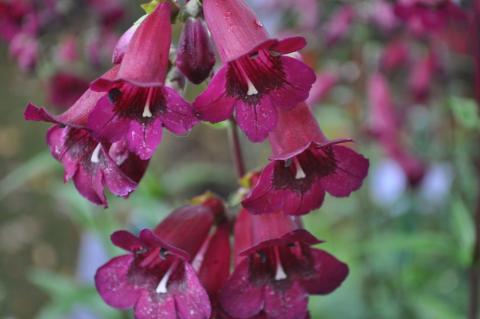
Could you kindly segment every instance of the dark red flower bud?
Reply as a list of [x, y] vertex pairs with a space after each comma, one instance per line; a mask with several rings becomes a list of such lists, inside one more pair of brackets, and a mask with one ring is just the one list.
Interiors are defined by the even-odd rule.
[[209, 75], [215, 63], [215, 56], [206, 27], [202, 19], [188, 18], [185, 24], [179, 40], [176, 64], [177, 66], [188, 79], [194, 84], [198, 84], [204, 81]]

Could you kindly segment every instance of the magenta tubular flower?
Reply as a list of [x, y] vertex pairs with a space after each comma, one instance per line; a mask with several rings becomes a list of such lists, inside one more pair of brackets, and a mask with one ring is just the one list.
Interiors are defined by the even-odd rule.
[[390, 140], [397, 135], [400, 125], [395, 112], [395, 108], [389, 85], [383, 75], [379, 73], [371, 75], [368, 85], [368, 93], [370, 106], [369, 113], [369, 124], [368, 131], [375, 137], [382, 140]]
[[466, 19], [465, 12], [460, 7], [450, 0], [402, 0], [395, 4], [394, 11], [398, 18], [407, 23], [410, 30], [417, 35], [427, 35], [441, 31], [452, 21], [460, 21]]
[[161, 140], [163, 126], [176, 134], [186, 134], [197, 121], [189, 104], [174, 90], [164, 85], [168, 64], [168, 58], [171, 41], [170, 3], [161, 3], [140, 25], [135, 32], [122, 59], [117, 76], [113, 79], [101, 78], [91, 84], [92, 90], [109, 93], [100, 100], [89, 118], [89, 128], [93, 131], [103, 140], [111, 142], [124, 141], [130, 151], [136, 154], [142, 159], [146, 160], [152, 157]]
[[279, 212], [262, 215], [251, 215], [246, 210], [242, 210], [238, 218], [239, 222], [235, 227], [235, 241], [240, 241], [240, 245], [235, 245], [235, 253], [243, 258], [237, 259], [235, 269], [221, 292], [220, 298], [223, 309], [234, 318], [249, 318], [254, 317], [272, 319], [299, 319], [308, 317], [308, 298], [310, 294], [321, 295], [328, 294], [337, 289], [348, 275], [348, 266], [323, 250], [310, 247], [321, 242], [308, 232], [302, 228], [300, 220], [283, 214]]
[[10, 44], [9, 51], [10, 55], [17, 61], [17, 64], [22, 71], [26, 72], [33, 71], [37, 64], [39, 57], [39, 43], [35, 37], [27, 33], [18, 33], [12, 40]]
[[33, 15], [34, 10], [31, 4], [27, 2], [23, 1], [11, 1], [7, 2], [3, 1], [0, 4], [0, 39], [7, 41], [11, 41], [17, 34], [25, 30], [25, 24], [27, 17]]
[[352, 141], [347, 139], [328, 141], [321, 131], [314, 117], [306, 104], [302, 103], [293, 110], [286, 112], [280, 112], [278, 127], [273, 131], [269, 138], [272, 149], [271, 163], [264, 168], [257, 182], [247, 197], [242, 201], [242, 205], [253, 213], [258, 214], [268, 213], [272, 211], [281, 210], [287, 214], [298, 215], [304, 214], [321, 206], [326, 192], [336, 197], [345, 197], [360, 187], [368, 172], [369, 161], [361, 155], [351, 149], [339, 144]]
[[405, 64], [409, 62], [410, 56], [410, 50], [408, 45], [406, 41], [401, 39], [397, 39], [388, 43], [383, 51], [381, 58], [381, 65], [384, 70], [388, 72], [395, 70], [401, 67], [405, 66]]
[[400, 165], [408, 179], [410, 185], [415, 186], [419, 184], [426, 172], [426, 167], [422, 161], [409, 152], [407, 148], [400, 142], [400, 130], [402, 125], [397, 119], [395, 112], [395, 108], [387, 81], [382, 74], [378, 73], [372, 76], [369, 81], [369, 88], [368, 90], [370, 103], [369, 118], [369, 131], [378, 142], [388, 156]]
[[223, 121], [231, 117], [233, 112], [240, 127], [251, 141], [256, 142], [264, 140], [277, 124], [278, 110], [289, 110], [307, 98], [312, 84], [315, 80], [315, 73], [302, 62], [298, 60], [284, 55], [300, 50], [306, 45], [305, 39], [298, 37], [282, 40], [270, 39], [262, 24], [248, 6], [241, 0], [224, 1], [220, 0], [205, 0], [203, 4], [205, 18], [213, 39], [224, 65], [215, 75], [207, 88], [195, 101], [193, 105], [200, 119], [215, 122]]
[[202, 19], [196, 18], [188, 18], [185, 24], [179, 39], [177, 54], [176, 65], [181, 72], [194, 84], [198, 84], [204, 81], [210, 74], [215, 63], [215, 56], [206, 27]]
[[329, 72], [325, 72], [317, 74], [317, 78], [310, 91], [310, 95], [306, 101], [307, 104], [312, 105], [319, 103], [323, 101], [338, 82], [338, 77], [336, 74]]
[[208, 295], [201, 283], [191, 264], [193, 258], [207, 238], [214, 221], [213, 215], [210, 209], [201, 205], [183, 207], [174, 211], [152, 231], [145, 229], [141, 231], [138, 237], [126, 231], [117, 231], [111, 236], [113, 244], [131, 253], [114, 258], [97, 270], [95, 278], [97, 290], [105, 302], [114, 308], [123, 309], [134, 308], [135, 319], [177, 318], [194, 319], [210, 319], [211, 309]]
[[[58, 116], [51, 115], [42, 108], [38, 108], [32, 104], [28, 105], [25, 111], [25, 119], [33, 121], [43, 121], [56, 124], [47, 132], [47, 142], [54, 158], [63, 164], [65, 171], [64, 178], [65, 182], [72, 180], [80, 194], [95, 204], [107, 207], [107, 202], [104, 192], [106, 186], [115, 196], [126, 197], [135, 190], [148, 165], [148, 161], [144, 161], [128, 151], [125, 144], [121, 142], [110, 144], [99, 141], [85, 126], [90, 112], [97, 102], [105, 94], [87, 90], [70, 109]], [[115, 73], [115, 69], [107, 72], [105, 76], [110, 76]]]
[[439, 69], [439, 63], [437, 55], [431, 50], [425, 56], [420, 59], [415, 63], [410, 71], [409, 79], [409, 87], [412, 94], [416, 102], [425, 102], [429, 97], [433, 79], [435, 74]]
[[349, 31], [354, 19], [356, 13], [354, 9], [351, 5], [345, 5], [337, 10], [333, 15], [328, 22], [326, 26], [326, 39], [328, 44], [332, 45], [345, 37]]

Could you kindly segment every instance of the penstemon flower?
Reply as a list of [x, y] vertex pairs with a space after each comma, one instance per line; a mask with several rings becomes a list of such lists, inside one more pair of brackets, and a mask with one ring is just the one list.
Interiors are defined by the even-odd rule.
[[286, 214], [301, 215], [321, 206], [326, 192], [337, 197], [343, 197], [348, 196], [362, 185], [363, 179], [367, 176], [369, 164], [368, 160], [351, 149], [339, 144], [351, 142], [350, 138], [330, 141], [326, 139], [307, 105], [303, 103], [292, 110], [285, 112], [280, 112], [279, 123], [277, 127], [270, 135], [269, 139], [272, 149], [271, 163], [264, 168], [250, 193], [242, 202], [243, 206], [254, 213], [260, 214], [278, 210], [283, 210]]
[[138, 26], [131, 39], [119, 67], [118, 74], [112, 79], [102, 77], [93, 82], [91, 86], [93, 90], [101, 92], [108, 92], [108, 96], [100, 99], [89, 118], [89, 128], [93, 131], [103, 140], [112, 142], [124, 141], [129, 150], [145, 160], [150, 159], [161, 141], [163, 126], [176, 134], [185, 134], [195, 125], [197, 121], [189, 104], [174, 90], [164, 85], [165, 80], [168, 69], [168, 58], [171, 41], [170, 3], [162, 3]]
[[235, 270], [222, 289], [220, 299], [223, 309], [234, 318], [249, 318], [259, 315], [268, 318], [297, 319], [309, 317], [307, 307], [309, 294], [327, 294], [338, 288], [347, 276], [349, 271], [347, 266], [325, 251], [310, 247], [321, 242], [307, 231], [303, 229], [299, 218], [285, 215], [280, 211], [262, 215], [251, 215], [247, 210], [241, 210], [235, 228], [235, 250], [237, 258], [235, 264]]
[[306, 45], [304, 38], [296, 37], [280, 40], [270, 38], [262, 24], [248, 6], [241, 0], [224, 1], [220, 0], [207, 0], [203, 2], [205, 18], [224, 66], [215, 74], [207, 89], [194, 101], [194, 107], [200, 119], [212, 122], [219, 122], [230, 118], [235, 112], [235, 118], [240, 127], [251, 141], [256, 142], [263, 141], [276, 126], [279, 110], [289, 110], [307, 98], [310, 89], [315, 80], [315, 73], [302, 62], [286, 55], [301, 49]]
[[[152, 231], [147, 229], [142, 230], [138, 237], [126, 231], [116, 231], [111, 237], [113, 244], [130, 253], [114, 258], [98, 269], [95, 279], [97, 289], [104, 301], [111, 306], [120, 309], [134, 308], [135, 319], [173, 318], [205, 319], [210, 317], [211, 307], [208, 295], [192, 265], [194, 258], [200, 251], [206, 240], [207, 253], [201, 252], [211, 258], [212, 251], [208, 246], [218, 247], [218, 240], [222, 245], [222, 235], [214, 235], [209, 239], [209, 233], [214, 223], [216, 212], [208, 204], [185, 206], [174, 211]], [[214, 276], [204, 271], [201, 275], [203, 279]], [[215, 283], [211, 283], [208, 289], [215, 289]], [[210, 259], [204, 259], [204, 264]]]
[[[98, 100], [102, 98], [104, 94], [88, 90], [68, 110], [58, 116], [54, 116], [32, 104], [28, 105], [25, 111], [25, 119], [33, 121], [42, 121], [56, 124], [47, 132], [47, 141], [53, 157], [62, 163], [65, 169], [64, 180], [68, 181], [72, 179], [79, 193], [92, 202], [107, 207], [107, 202], [104, 192], [105, 186], [114, 194], [121, 197], [126, 197], [135, 190], [147, 167], [148, 163], [129, 151], [122, 142], [112, 143], [102, 143], [86, 126], [88, 117]], [[116, 72], [116, 67], [106, 73], [104, 77], [112, 77]]]

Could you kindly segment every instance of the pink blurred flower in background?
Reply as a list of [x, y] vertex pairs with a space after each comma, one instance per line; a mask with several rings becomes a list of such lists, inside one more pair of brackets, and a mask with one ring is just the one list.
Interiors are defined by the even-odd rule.
[[48, 97], [47, 96], [48, 103], [53, 105], [59, 109], [64, 110], [75, 103], [89, 87], [89, 82], [82, 78], [73, 74], [67, 72], [59, 71], [52, 76], [48, 80], [48, 87], [47, 91]]
[[334, 12], [324, 27], [325, 27], [325, 33], [326, 41], [328, 45], [332, 45], [346, 37], [354, 21], [354, 19], [357, 13], [352, 5], [346, 4], [348, 5], [344, 5]]

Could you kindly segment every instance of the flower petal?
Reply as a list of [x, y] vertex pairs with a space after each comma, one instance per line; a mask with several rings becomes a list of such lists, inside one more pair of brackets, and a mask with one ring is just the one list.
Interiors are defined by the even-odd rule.
[[79, 164], [76, 173], [73, 177], [73, 181], [75, 186], [80, 194], [95, 204], [104, 206], [106, 209], [107, 205], [107, 201], [104, 192], [104, 188], [103, 184], [104, 180], [103, 172], [95, 167], [97, 164], [87, 165]]
[[112, 143], [122, 140], [129, 128], [129, 119], [118, 116], [115, 111], [113, 103], [110, 101], [108, 96], [105, 96], [100, 99], [90, 114], [88, 120], [88, 128], [94, 132], [99, 138], [107, 142]]
[[244, 207], [252, 213], [257, 214], [264, 214], [273, 212], [281, 209], [283, 202], [283, 190], [274, 190], [273, 185], [275, 162], [272, 162], [263, 169], [259, 178], [256, 184], [248, 195], [242, 202], [242, 206]]
[[307, 191], [289, 191], [284, 199], [284, 210], [286, 214], [295, 215], [302, 215], [306, 214], [315, 209], [319, 208], [322, 204], [325, 196], [325, 192], [319, 182], [313, 182], [310, 187]]
[[121, 230], [122, 231], [117, 231], [112, 234], [111, 236], [111, 240], [114, 245], [118, 247], [128, 251], [133, 252], [144, 247], [143, 243], [142, 242], [138, 237], [127, 231]]
[[199, 280], [193, 268], [188, 263], [184, 263], [184, 280], [181, 282], [174, 282], [170, 284], [169, 289], [170, 293], [174, 296], [176, 306], [179, 317], [185, 319], [210, 319], [211, 309], [209, 297]]
[[198, 117], [203, 120], [209, 121], [214, 123], [223, 121], [231, 117], [233, 110], [233, 106], [236, 99], [226, 95], [226, 90], [227, 80], [226, 75], [227, 71], [227, 67], [223, 67], [216, 73], [205, 91], [200, 94], [193, 103], [193, 107]]
[[274, 44], [270, 49], [273, 51], [283, 54], [288, 54], [303, 49], [306, 45], [307, 43], [305, 38], [300, 36], [294, 36], [296, 37], [291, 37], [284, 39], [281, 40]]
[[231, 276], [220, 293], [220, 302], [224, 310], [232, 316], [240, 318], [249, 318], [258, 314], [264, 307], [264, 285], [256, 285], [250, 281], [249, 264], [249, 259], [244, 259], [235, 269], [234, 273]]
[[133, 307], [142, 292], [142, 288], [134, 285], [128, 280], [128, 274], [133, 261], [133, 256], [129, 254], [117, 257], [112, 259], [107, 263], [98, 269], [95, 278], [95, 282], [97, 290], [104, 301], [110, 306], [121, 309], [127, 309]]
[[297, 279], [301, 281], [302, 286], [311, 294], [328, 294], [338, 288], [348, 275], [349, 269], [347, 265], [337, 259], [332, 255], [322, 250], [312, 248], [311, 253], [313, 258], [314, 268], [314, 272], [310, 271], [305, 275]]
[[252, 142], [260, 142], [267, 138], [269, 133], [274, 129], [277, 123], [277, 111], [268, 97], [264, 97], [256, 104], [252, 105], [239, 100], [238, 99], [235, 105], [235, 116], [239, 126], [242, 130]]
[[198, 121], [195, 117], [191, 105], [187, 102], [173, 89], [168, 87], [164, 87], [164, 92], [167, 106], [165, 112], [160, 114], [159, 116], [161, 119], [163, 124], [167, 129], [176, 134], [184, 134], [191, 130], [194, 125], [198, 123]]
[[272, 91], [269, 95], [273, 105], [286, 110], [293, 108], [299, 103], [305, 101], [308, 97], [311, 88], [316, 79], [316, 76], [313, 70], [301, 61], [297, 59], [285, 56], [281, 56], [281, 61], [285, 77], [285, 82], [281, 88]]
[[112, 194], [121, 197], [126, 197], [137, 188], [138, 184], [125, 175], [120, 169], [113, 161], [113, 160], [106, 155], [106, 168], [102, 170], [105, 184]]
[[137, 303], [135, 305], [134, 315], [136, 319], [155, 319], [159, 318], [166, 319], [176, 319], [178, 318], [176, 310], [174, 298], [171, 294], [159, 294], [155, 292], [155, 290], [150, 291], [144, 290], [140, 296]]
[[160, 118], [155, 118], [152, 122], [146, 123], [141, 123], [135, 120], [130, 120], [130, 127], [127, 139], [130, 151], [138, 155], [141, 159], [146, 160], [150, 159], [153, 155], [155, 151], [160, 143], [162, 138], [162, 122]]
[[[280, 281], [271, 285], [267, 285], [265, 289], [265, 311], [269, 319], [291, 319], [306, 318], [308, 311], [308, 295], [298, 282]], [[285, 285], [291, 285], [289, 287]]]
[[332, 148], [337, 167], [333, 173], [321, 178], [321, 185], [331, 196], [342, 197], [349, 196], [350, 193], [360, 188], [364, 179], [368, 175], [369, 162], [366, 158], [349, 148], [338, 145], [333, 145]]

